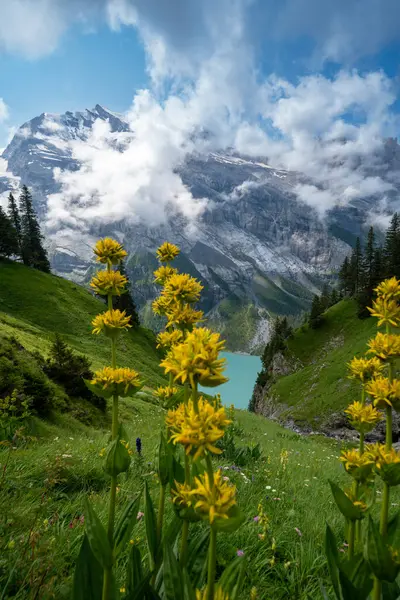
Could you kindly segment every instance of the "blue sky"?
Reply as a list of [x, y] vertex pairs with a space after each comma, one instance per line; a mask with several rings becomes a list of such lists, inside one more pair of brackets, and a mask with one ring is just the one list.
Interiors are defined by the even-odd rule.
[[[262, 78], [272, 73], [293, 82], [305, 75], [320, 73], [331, 78], [342, 68], [359, 70], [365, 72], [382, 69], [391, 79], [397, 95], [400, 58], [400, 10], [395, 0], [349, 0], [333, 3], [328, 0], [247, 1], [205, 0], [201, 12], [194, 0], [147, 1], [121, 0], [71, 0], [69, 10], [61, 10], [58, 0], [17, 0], [13, 3], [0, 0], [3, 22], [0, 26], [0, 96], [8, 108], [8, 116], [0, 126], [0, 146], [4, 145], [10, 129], [43, 112], [63, 112], [67, 110], [81, 110], [99, 103], [116, 111], [126, 111], [131, 104], [136, 90], [151, 86], [148, 66], [153, 61], [150, 48], [155, 39], [162, 40], [172, 66], [193, 54], [193, 73], [199, 61], [207, 59], [207, 47], [216, 48], [215, 32], [207, 32], [207, 19], [211, 22], [225, 16], [229, 6], [237, 6], [244, 32], [242, 38], [254, 54], [254, 66]], [[22, 13], [26, 18], [26, 27], [33, 30], [19, 40], [20, 23], [16, 20]], [[34, 14], [39, 15], [42, 24], [38, 24]], [[10, 3], [19, 8], [13, 12]]]

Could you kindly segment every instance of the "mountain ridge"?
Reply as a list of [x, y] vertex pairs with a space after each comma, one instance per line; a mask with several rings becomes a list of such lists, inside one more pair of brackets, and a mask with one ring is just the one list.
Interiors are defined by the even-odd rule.
[[[297, 315], [308, 307], [313, 294], [318, 292], [323, 282], [330, 279], [350, 249], [351, 243], [360, 232], [371, 202], [358, 201], [347, 209], [336, 208], [325, 222], [320, 219], [313, 208], [299, 202], [294, 190], [301, 174], [272, 167], [266, 159], [240, 156], [233, 152], [220, 150], [203, 154], [191, 154], [179, 167], [178, 172], [183, 184], [195, 198], [208, 198], [209, 204], [196, 222], [194, 235], [183, 216], [173, 215], [162, 224], [155, 227], [132, 223], [126, 220], [100, 225], [93, 224], [84, 232], [52, 231], [47, 243], [53, 269], [58, 274], [83, 283], [93, 268], [90, 248], [98, 235], [113, 235], [124, 242], [129, 254], [127, 265], [131, 280], [135, 282], [134, 294], [146, 325], [155, 324], [149, 310], [150, 302], [156, 293], [151, 274], [154, 264], [154, 250], [167, 238], [180, 246], [185, 269], [199, 275], [206, 288], [202, 307], [209, 315], [213, 326], [218, 328], [228, 340], [231, 350], [259, 351], [268, 337], [268, 323], [275, 314]], [[32, 189], [36, 209], [44, 223], [47, 215], [47, 197], [60, 191], [57, 174], [66, 171], [77, 171], [82, 165], [73, 150], [75, 143], [87, 143], [97, 122], [107, 122], [116, 147], [123, 152], [124, 146], [134, 134], [123, 116], [112, 112], [98, 104], [93, 109], [60, 115], [45, 113], [23, 124], [1, 156], [7, 163], [7, 173], [0, 176], [0, 200], [20, 181]], [[233, 331], [236, 311], [247, 315], [247, 325], [240, 341]], [[387, 150], [396, 166], [400, 152], [396, 141]], [[143, 268], [135, 258], [140, 255], [147, 267]]]

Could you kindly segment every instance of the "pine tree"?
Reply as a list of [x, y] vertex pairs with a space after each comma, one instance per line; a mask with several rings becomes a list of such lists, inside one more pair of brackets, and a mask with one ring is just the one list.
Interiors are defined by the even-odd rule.
[[351, 295], [357, 294], [362, 288], [362, 284], [364, 276], [363, 261], [363, 256], [361, 247], [361, 243], [359, 237], [357, 237], [355, 246], [351, 255], [350, 260], [351, 287]]
[[329, 287], [327, 283], [324, 283], [323, 286], [320, 298], [321, 312], [324, 312], [330, 305], [330, 292]]
[[348, 256], [346, 256], [339, 272], [339, 278], [340, 288], [344, 295], [348, 295], [351, 294], [352, 290], [351, 269], [350, 264], [350, 260]]
[[398, 213], [394, 213], [389, 227], [386, 234], [384, 250], [385, 272], [386, 276], [390, 277], [394, 276], [400, 279], [400, 219]]
[[0, 256], [4, 256], [7, 257], [18, 254], [18, 245], [16, 233], [15, 229], [10, 219], [0, 205]]
[[24, 264], [50, 274], [50, 264], [47, 255], [47, 253], [42, 244], [43, 237], [40, 230], [36, 215], [33, 208], [32, 197], [27, 187], [24, 184], [20, 197], [21, 226], [22, 236], [22, 241], [21, 245], [22, 257]]
[[367, 242], [365, 249], [364, 255], [363, 266], [365, 282], [365, 286], [369, 291], [371, 288], [371, 293], [372, 293], [374, 265], [375, 255], [375, 235], [373, 227], [371, 226], [368, 233]]
[[8, 201], [8, 215], [14, 227], [16, 234], [18, 246], [18, 250], [17, 254], [21, 257], [23, 252], [21, 251], [22, 245], [22, 235], [21, 220], [16, 201], [12, 193], [10, 193]]
[[124, 275], [128, 280], [126, 288], [126, 292], [120, 296], [113, 296], [113, 308], [126, 311], [126, 314], [131, 317], [130, 325], [131, 324], [133, 328], [138, 327], [140, 325], [138, 313], [133, 299], [130, 290], [130, 283], [129, 278], [126, 271], [123, 263], [122, 262], [119, 268], [122, 275]]
[[314, 295], [312, 302], [312, 304], [308, 322], [310, 326], [314, 329], [318, 328], [322, 324], [323, 320], [322, 314], [324, 310], [324, 306], [319, 295]]
[[330, 295], [330, 306], [332, 306], [336, 304], [339, 301], [340, 297], [338, 292], [336, 288], [333, 288]]

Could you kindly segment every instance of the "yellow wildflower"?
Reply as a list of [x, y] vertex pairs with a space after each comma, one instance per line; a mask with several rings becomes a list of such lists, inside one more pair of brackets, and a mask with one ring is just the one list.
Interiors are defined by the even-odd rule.
[[379, 296], [372, 304], [372, 308], [366, 307], [371, 314], [371, 316], [378, 318], [378, 327], [387, 324], [396, 327], [399, 325], [400, 319], [400, 307], [396, 299], [391, 299], [387, 300]]
[[358, 481], [365, 481], [369, 476], [375, 463], [367, 453], [360, 454], [359, 450], [354, 449], [346, 451], [342, 451], [342, 455], [339, 459], [343, 464], [346, 471]]
[[169, 411], [166, 419], [166, 423], [171, 432], [171, 439], [174, 444], [181, 443], [185, 448], [186, 454], [194, 453], [194, 460], [204, 455], [206, 451], [216, 454], [220, 454], [223, 452], [215, 446], [215, 442], [222, 438], [224, 434], [224, 428], [232, 422], [226, 417], [225, 408], [217, 409], [201, 396], [198, 400], [198, 410], [196, 411], [193, 401], [191, 399], [187, 404], [181, 403], [177, 409]]
[[106, 263], [115, 265], [120, 263], [127, 255], [127, 252], [123, 248], [121, 244], [115, 240], [111, 238], [106, 237], [97, 241], [93, 251], [97, 257], [96, 261], [106, 264]]
[[162, 401], [166, 401], [178, 392], [178, 388], [174, 386], [163, 386], [165, 387], [159, 386], [155, 392], [155, 395]]
[[[222, 587], [218, 586], [216, 586], [214, 592], [214, 597], [213, 595], [214, 600], [229, 600], [229, 595], [225, 592], [223, 591]], [[207, 588], [202, 591], [197, 589], [196, 590], [196, 600], [207, 600], [208, 597], [207, 592]]]
[[175, 274], [170, 276], [165, 283], [164, 289], [162, 291], [162, 296], [175, 301], [179, 302], [192, 303], [198, 301], [203, 287], [199, 281], [188, 274], [182, 273], [184, 274]]
[[236, 487], [229, 484], [222, 480], [222, 474], [220, 470], [213, 474], [214, 482], [214, 486], [207, 473], [195, 478], [194, 483], [195, 486], [188, 495], [193, 498], [194, 508], [203, 518], [208, 518], [211, 524], [217, 519], [228, 519], [228, 512], [236, 503], [235, 499], [236, 493]]
[[361, 512], [365, 512], [368, 508], [367, 504], [361, 499], [357, 499], [354, 489], [347, 489], [349, 490], [345, 490], [345, 494], [351, 501], [355, 507], [359, 508]]
[[128, 282], [127, 278], [118, 271], [107, 271], [103, 270], [98, 272], [92, 279], [90, 285], [96, 294], [105, 295], [111, 294], [119, 296], [123, 293]]
[[157, 348], [164, 348], [168, 349], [172, 346], [182, 341], [183, 341], [183, 333], [178, 330], [174, 330], [170, 331], [166, 331], [162, 332], [157, 335]]
[[138, 373], [134, 370], [129, 368], [120, 368], [104, 367], [104, 368], [94, 373], [94, 376], [90, 383], [99, 386], [103, 390], [108, 390], [113, 394], [117, 394], [124, 397], [125, 396], [130, 395], [142, 387], [143, 384]]
[[[168, 306], [165, 314], [167, 314], [168, 322], [167, 327], [175, 326], [181, 329], [188, 329], [192, 327], [201, 321], [202, 321], [203, 313], [201, 310], [196, 310], [187, 304], [181, 307], [172, 301]], [[165, 297], [165, 301], [168, 302], [168, 301]]]
[[388, 449], [385, 444], [375, 444], [367, 445], [366, 452], [375, 463], [376, 470], [382, 479], [390, 486], [395, 486], [400, 484], [400, 452], [392, 448]]
[[129, 323], [130, 317], [126, 315], [126, 311], [114, 310], [109, 310], [96, 316], [92, 321], [94, 335], [104, 332], [106, 336], [113, 337], [121, 330], [131, 327]]
[[367, 393], [371, 395], [374, 399], [374, 405], [380, 408], [385, 408], [388, 406], [393, 406], [393, 402], [397, 403], [400, 398], [400, 380], [395, 380], [391, 383], [388, 378], [383, 377], [379, 377], [367, 383], [366, 389]]
[[257, 588], [256, 587], [252, 587], [250, 591], [250, 600], [257, 600], [258, 596], [257, 592]]
[[393, 448], [387, 449], [386, 445], [377, 443], [373, 444], [367, 445], [366, 451], [375, 463], [379, 469], [385, 464], [393, 464], [400, 463], [400, 453]]
[[180, 507], [190, 507], [193, 502], [191, 495], [192, 489], [190, 485], [186, 483], [181, 484], [175, 481], [175, 485], [176, 489], [171, 490], [173, 501], [173, 503], [178, 505]]
[[354, 357], [348, 365], [350, 372], [349, 378], [360, 379], [363, 383], [368, 380], [378, 375], [382, 370], [384, 366], [380, 360], [376, 357], [370, 358], [372, 359]]
[[392, 334], [385, 334], [378, 332], [375, 338], [370, 340], [368, 343], [369, 348], [370, 348], [368, 352], [375, 354], [379, 358], [383, 360], [400, 356], [400, 336]]
[[171, 348], [166, 357], [160, 364], [164, 368], [166, 373], [173, 373], [175, 381], [179, 381], [183, 384], [188, 380], [192, 382], [198, 382], [203, 385], [212, 387], [228, 381], [222, 374], [226, 360], [223, 358], [219, 358], [219, 353], [224, 347], [224, 342], [220, 341], [220, 337], [218, 333], [213, 333], [210, 329], [204, 328], [198, 328], [187, 334], [184, 342], [176, 345]]
[[383, 418], [382, 414], [370, 404], [363, 404], [358, 401], [356, 401], [344, 411], [348, 416], [351, 424], [357, 431], [365, 433], [372, 431], [378, 422], [382, 420]]
[[154, 271], [154, 281], [155, 283], [160, 285], [164, 285], [169, 278], [170, 277], [178, 273], [177, 269], [174, 268], [168, 265], [163, 265], [158, 268], [158, 269]]
[[394, 298], [400, 298], [400, 282], [395, 278], [397, 277], [393, 277], [385, 280], [378, 285], [375, 289], [377, 295], [387, 300]]
[[164, 242], [158, 249], [156, 253], [157, 257], [161, 263], [173, 261], [180, 252], [179, 248], [173, 244], [168, 242]]
[[152, 309], [154, 313], [160, 315], [160, 316], [164, 316], [167, 314], [168, 310], [171, 310], [171, 300], [165, 297], [159, 296], [161, 297], [156, 298], [152, 303]]

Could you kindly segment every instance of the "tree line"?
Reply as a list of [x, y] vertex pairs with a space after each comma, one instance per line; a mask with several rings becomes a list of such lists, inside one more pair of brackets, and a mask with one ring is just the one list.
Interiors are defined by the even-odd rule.
[[374, 294], [374, 289], [383, 279], [393, 277], [400, 278], [400, 220], [399, 213], [394, 213], [384, 239], [384, 244], [378, 244], [374, 229], [371, 225], [364, 248], [358, 237], [350, 256], [345, 258], [339, 272], [339, 289], [343, 295], [355, 298], [358, 304], [358, 317], [363, 318], [370, 316], [366, 308], [370, 305]]
[[8, 206], [7, 212], [0, 205], [0, 257], [13, 257], [21, 259], [24, 265], [34, 268], [50, 274], [50, 265], [46, 251], [43, 245], [43, 238], [34, 208], [33, 207], [32, 196], [27, 187], [24, 185], [20, 194], [18, 206], [13, 194], [9, 193]]

